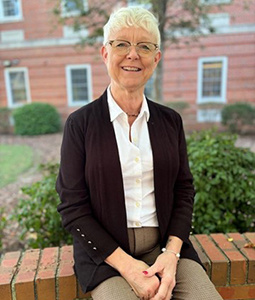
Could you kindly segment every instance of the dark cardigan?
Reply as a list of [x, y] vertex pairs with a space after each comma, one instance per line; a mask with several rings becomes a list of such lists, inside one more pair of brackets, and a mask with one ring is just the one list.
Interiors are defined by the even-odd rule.
[[[110, 277], [118, 275], [118, 272], [104, 262], [105, 258], [110, 255], [118, 246], [130, 254], [128, 239], [123, 183], [117, 145], [113, 128], [110, 118], [107, 100], [106, 90], [100, 98], [72, 113], [66, 121], [61, 150], [61, 162], [56, 187], [61, 199], [58, 210], [62, 217], [63, 226], [74, 236], [74, 248], [75, 270], [84, 293], [91, 290], [104, 280]], [[148, 127], [153, 156], [155, 199], [161, 239], [161, 247], [165, 246], [168, 236], [173, 235], [181, 238], [184, 242], [181, 252], [181, 258], [189, 258], [200, 262], [198, 256], [189, 240], [194, 196], [194, 189], [192, 183], [192, 176], [189, 169], [184, 133], [180, 116], [174, 110], [147, 100], [150, 113]]]

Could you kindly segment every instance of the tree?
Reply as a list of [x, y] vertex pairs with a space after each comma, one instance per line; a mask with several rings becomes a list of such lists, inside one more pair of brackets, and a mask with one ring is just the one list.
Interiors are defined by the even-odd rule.
[[[159, 19], [159, 28], [161, 36], [161, 44], [162, 58], [156, 70], [154, 85], [154, 98], [158, 101], [163, 101], [163, 77], [164, 55], [165, 50], [170, 44], [183, 43], [188, 44], [195, 41], [198, 41], [199, 37], [203, 36], [214, 31], [209, 22], [208, 15], [211, 6], [205, 4], [200, 0], [137, 0], [135, 3], [144, 5], [152, 11]], [[91, 1], [88, 7], [84, 4], [84, 0], [58, 0], [57, 6], [55, 6], [54, 11], [61, 23], [66, 23], [71, 24], [76, 32], [83, 28], [89, 29], [89, 35], [85, 38], [81, 38], [81, 45], [90, 45], [99, 42], [103, 34], [103, 25], [106, 23], [113, 8], [126, 5], [126, 1], [101, 1], [95, 0]], [[72, 14], [70, 18], [70, 11]], [[63, 16], [63, 10], [65, 13]]]

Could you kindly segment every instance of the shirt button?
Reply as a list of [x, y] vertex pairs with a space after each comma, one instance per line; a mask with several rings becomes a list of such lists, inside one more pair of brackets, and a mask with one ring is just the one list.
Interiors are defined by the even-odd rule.
[[140, 203], [138, 202], [136, 202], [136, 207], [139, 208], [140, 207]]
[[136, 183], [139, 184], [141, 183], [141, 180], [140, 179], [136, 179]]
[[140, 161], [139, 157], [136, 157], [135, 159], [135, 163], [136, 161], [137, 163]]
[[91, 244], [93, 242], [89, 241], [88, 240], [88, 244]]
[[135, 225], [138, 227], [141, 226], [141, 223], [137, 221], [136, 223], [135, 221]]

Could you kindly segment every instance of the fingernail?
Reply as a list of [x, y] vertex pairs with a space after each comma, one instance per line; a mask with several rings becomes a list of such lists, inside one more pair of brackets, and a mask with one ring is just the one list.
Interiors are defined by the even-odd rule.
[[143, 271], [143, 274], [148, 275], [148, 272], [147, 271]]

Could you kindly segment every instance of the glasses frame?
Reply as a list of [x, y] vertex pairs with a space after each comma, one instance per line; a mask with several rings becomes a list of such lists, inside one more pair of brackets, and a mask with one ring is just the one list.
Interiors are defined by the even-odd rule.
[[[140, 56], [144, 56], [140, 54], [140, 49], [136, 47], [140, 45], [138, 44], [150, 44], [154, 46], [156, 48], [152, 50], [154, 51], [159, 50], [159, 45], [155, 43], [149, 42], [144, 42], [132, 43], [128, 41], [124, 40], [120, 40], [116, 39], [117, 40], [111, 40], [107, 41], [105, 45], [109, 44], [112, 47], [113, 42], [117, 41], [122, 42], [128, 43], [131, 46], [127, 49], [127, 53], [126, 51], [125, 55], [130, 53], [130, 47], [133, 46], [135, 47], [136, 51]], [[113, 49], [117, 49], [115, 48], [113, 47]], [[151, 52], [147, 53], [149, 54]], [[151, 53], [153, 53], [152, 51]], [[146, 56], [147, 56], [146, 54], [145, 57]]]

